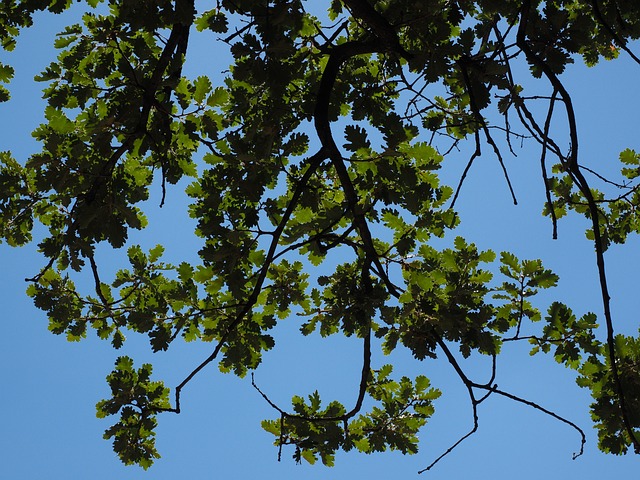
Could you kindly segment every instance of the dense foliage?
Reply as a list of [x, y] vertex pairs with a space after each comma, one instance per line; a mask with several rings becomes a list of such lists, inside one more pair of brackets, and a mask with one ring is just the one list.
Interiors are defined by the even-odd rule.
[[[475, 425], [465, 438], [477, 429], [477, 406], [489, 396], [503, 396], [549, 414], [584, 435], [578, 426], [537, 404], [498, 388], [495, 375], [502, 343], [522, 341], [578, 372], [578, 383], [593, 393], [592, 413], [602, 451], [618, 454], [640, 449], [640, 339], [614, 334], [605, 269], [606, 248], [638, 230], [640, 155], [630, 148], [620, 153], [621, 177], [608, 179], [581, 165], [575, 114], [561, 73], [580, 57], [589, 65], [625, 54], [638, 61], [628, 44], [640, 35], [640, 3], [634, 0], [331, 0], [220, 0], [211, 3], [192, 0], [86, 0], [82, 23], [68, 26], [55, 40], [60, 55], [35, 79], [45, 83], [46, 121], [33, 132], [42, 150], [27, 159], [14, 159], [10, 152], [0, 152], [0, 232], [5, 242], [16, 247], [31, 242], [34, 225], [41, 224], [47, 233], [38, 240], [44, 268], [29, 281], [28, 293], [49, 318], [49, 329], [75, 342], [92, 330], [118, 350], [129, 331], [147, 334], [153, 351], [165, 350], [178, 340], [211, 342], [211, 353], [172, 390], [153, 378], [151, 364], [136, 368], [131, 358], [120, 356], [107, 380], [113, 395], [97, 404], [98, 416], [120, 416], [105, 434], [124, 463], [148, 467], [157, 457], [153, 431], [160, 412], [180, 412], [180, 392], [199, 371], [216, 361], [221, 370], [243, 376], [259, 367], [263, 352], [277, 346], [269, 332], [281, 320], [299, 315], [302, 335], [346, 335], [362, 339], [362, 373], [354, 406], [322, 401], [318, 393], [294, 398], [288, 410], [254, 384], [277, 415], [263, 424], [281, 450], [290, 445], [295, 459], [332, 464], [336, 450], [417, 452], [417, 433], [432, 415], [440, 391], [425, 377], [394, 377], [392, 365], [372, 365], [372, 347], [380, 344], [385, 355], [397, 348], [409, 349], [417, 361], [446, 357], [469, 394]], [[603, 317], [575, 314], [569, 306], [555, 301], [544, 314], [534, 304], [536, 292], [555, 286], [558, 277], [536, 260], [522, 260], [510, 253], [484, 251], [460, 237], [441, 250], [430, 240], [451, 235], [459, 220], [453, 207], [468, 169], [484, 147], [502, 164], [513, 139], [525, 137], [540, 144], [545, 213], [553, 226], [569, 211], [589, 218], [602, 295]], [[162, 261], [162, 245], [147, 251], [128, 242], [129, 230], [148, 226], [142, 206], [154, 185], [162, 191], [188, 177], [189, 210], [202, 243], [198, 263]], [[9, 0], [0, 5], [0, 42], [9, 51], [38, 10], [60, 13], [71, 6], [71, 0]], [[209, 34], [214, 48], [228, 50], [231, 66], [219, 65], [220, 76], [189, 78], [182, 74], [191, 36]], [[441, 185], [438, 172], [464, 140], [476, 146], [458, 186]], [[468, 376], [458, 359], [477, 352], [494, 359], [490, 381], [480, 384]], [[96, 258], [97, 248], [126, 249], [127, 262], [108, 280]], [[514, 72], [516, 62], [528, 65], [530, 75], [548, 82], [549, 95], [530, 97]], [[9, 101], [13, 68], [0, 64], [0, 100]], [[556, 117], [567, 125], [568, 141], [554, 137], [550, 124]], [[537, 335], [521, 333], [529, 322], [541, 322]]]

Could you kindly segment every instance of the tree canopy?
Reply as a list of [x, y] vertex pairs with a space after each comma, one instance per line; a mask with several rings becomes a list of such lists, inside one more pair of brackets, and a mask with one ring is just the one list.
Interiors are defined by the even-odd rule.
[[[154, 429], [160, 415], [181, 412], [180, 392], [204, 369], [216, 363], [221, 371], [250, 377], [257, 393], [273, 408], [274, 418], [262, 422], [280, 452], [290, 451], [295, 459], [332, 465], [337, 450], [418, 452], [418, 432], [434, 413], [440, 391], [424, 374], [411, 378], [379, 360], [396, 349], [407, 349], [418, 362], [444, 357], [468, 393], [474, 421], [471, 430], [425, 468], [429, 469], [478, 429], [478, 406], [490, 396], [504, 397], [547, 414], [578, 432], [578, 456], [586, 439], [582, 427], [539, 404], [497, 386], [501, 347], [508, 342], [529, 343], [533, 354], [546, 353], [576, 372], [578, 385], [592, 392], [591, 413], [602, 451], [617, 454], [640, 450], [640, 337], [616, 334], [605, 265], [607, 248], [640, 231], [640, 154], [629, 147], [619, 153], [619, 174], [582, 163], [576, 115], [562, 73], [578, 60], [591, 65], [626, 54], [639, 64], [631, 42], [640, 36], [640, 3], [633, 0], [438, 0], [419, 2], [404, 0], [219, 0], [215, 3], [190, 0], [86, 0], [81, 23], [67, 26], [54, 43], [60, 54], [36, 78], [44, 87], [46, 121], [32, 133], [42, 150], [26, 159], [0, 152], [0, 238], [13, 247], [36, 241], [43, 258], [41, 270], [28, 280], [27, 295], [49, 316], [49, 331], [79, 342], [92, 330], [119, 350], [130, 332], [146, 335], [154, 353], [179, 341], [211, 343], [210, 353], [174, 386], [152, 377], [152, 366], [121, 355], [107, 380], [112, 396], [97, 403], [97, 416], [117, 418], [104, 434], [124, 463], [149, 467], [157, 457]], [[544, 311], [536, 304], [536, 293], [557, 285], [558, 277], [538, 259], [521, 259], [512, 253], [480, 249], [457, 234], [456, 201], [474, 161], [485, 151], [499, 163], [514, 203], [518, 203], [504, 159], [523, 141], [539, 145], [540, 180], [547, 195], [539, 203], [555, 237], [562, 217], [573, 214], [587, 218], [603, 305], [600, 316], [556, 300]], [[362, 346], [361, 374], [352, 405], [325, 399], [317, 391], [281, 406], [253, 377], [265, 351], [278, 347], [274, 327], [282, 321], [299, 321], [301, 335], [342, 335], [359, 339]], [[185, 186], [201, 249], [176, 262], [163, 260], [163, 245], [146, 250], [128, 240], [131, 231], [146, 228], [145, 201], [165, 202], [168, 189]], [[9, 0], [0, 5], [0, 43], [10, 52], [24, 28], [38, 28], [34, 15], [43, 9], [56, 15], [71, 7], [71, 0]], [[195, 35], [207, 35], [226, 63], [215, 66], [220, 75], [189, 77], [182, 71]], [[441, 182], [442, 174], [465, 142], [472, 145], [463, 174], [452, 186]], [[490, 379], [475, 380], [461, 363], [474, 352], [490, 358]], [[0, 63], [0, 101], [10, 101], [12, 66]], [[104, 248], [122, 251], [122, 265], [102, 265], [99, 257]], [[531, 94], [526, 86], [528, 77], [545, 82], [547, 94]]]

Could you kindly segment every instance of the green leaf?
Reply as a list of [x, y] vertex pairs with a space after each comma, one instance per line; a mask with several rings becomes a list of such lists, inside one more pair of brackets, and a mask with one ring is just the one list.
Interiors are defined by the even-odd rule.
[[77, 40], [77, 37], [73, 35], [62, 34], [58, 34], [58, 36], [55, 41], [54, 44], [55, 48], [60, 49], [62, 49], [68, 46]]
[[62, 111], [51, 106], [47, 106], [45, 109], [45, 118], [49, 121], [48, 125], [56, 132], [60, 134], [69, 134], [75, 130], [75, 125]]
[[640, 162], [640, 155], [635, 152], [634, 150], [630, 149], [626, 149], [619, 153], [619, 157], [621, 162], [627, 165], [638, 165]]
[[185, 262], [182, 262], [178, 267], [178, 271], [179, 277], [182, 282], [185, 282], [191, 279], [194, 275], [194, 271], [193, 267], [189, 264]]
[[149, 251], [148, 261], [151, 263], [155, 263], [164, 253], [165, 249], [163, 245], [159, 244], [157, 245], [151, 249]]
[[10, 82], [14, 75], [14, 70], [11, 66], [0, 63], [0, 82], [2, 82], [6, 83]]
[[365, 129], [361, 127], [352, 125], [347, 125], [345, 128], [345, 138], [347, 142], [344, 146], [344, 148], [350, 151], [355, 152], [363, 148], [370, 148], [371, 144], [367, 137], [367, 134]]
[[195, 90], [193, 96], [194, 100], [199, 104], [203, 103], [204, 99], [211, 90], [212, 86], [211, 81], [208, 77], [204, 76], [199, 76], [194, 83]]
[[309, 450], [302, 450], [301, 453], [302, 458], [310, 464], [313, 465], [316, 463], [317, 459], [313, 451]]
[[228, 94], [227, 90], [222, 87], [216, 87], [207, 99], [207, 105], [211, 107], [220, 106], [226, 104], [229, 98], [229, 94]]

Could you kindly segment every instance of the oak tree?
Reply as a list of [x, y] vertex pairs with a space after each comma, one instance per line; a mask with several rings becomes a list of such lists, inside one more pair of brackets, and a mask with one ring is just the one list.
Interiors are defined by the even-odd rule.
[[[124, 463], [149, 467], [158, 456], [154, 441], [158, 416], [181, 412], [181, 392], [204, 369], [214, 365], [243, 377], [259, 367], [264, 352], [278, 346], [270, 331], [284, 319], [301, 319], [302, 335], [357, 337], [362, 345], [361, 375], [353, 405], [321, 399], [319, 392], [293, 398], [290, 406], [277, 404], [257, 381], [252, 384], [274, 411], [274, 418], [263, 422], [279, 450], [290, 449], [295, 459], [332, 464], [337, 450], [417, 452], [418, 432], [432, 415], [440, 392], [424, 375], [410, 378], [377, 360], [395, 349], [408, 349], [418, 363], [444, 357], [468, 393], [475, 424], [443, 456], [478, 429], [478, 406], [489, 397], [501, 396], [548, 414], [585, 437], [580, 426], [546, 408], [496, 385], [501, 346], [507, 342], [523, 342], [576, 371], [578, 385], [592, 391], [591, 412], [603, 452], [640, 452], [640, 338], [615, 334], [605, 262], [607, 248], [638, 232], [640, 154], [630, 148], [620, 152], [620, 175], [607, 176], [583, 164], [572, 96], [561, 75], [577, 60], [592, 65], [624, 55], [639, 63], [631, 42], [640, 36], [640, 4], [634, 0], [333, 0], [329, 1], [273, 0], [86, 0], [81, 23], [68, 25], [54, 41], [59, 53], [36, 79], [44, 85], [46, 121], [33, 132], [41, 151], [24, 159], [0, 152], [0, 229], [2, 241], [17, 247], [36, 239], [43, 259], [41, 271], [28, 280], [28, 296], [48, 315], [50, 331], [77, 342], [92, 331], [119, 350], [129, 331], [147, 335], [152, 351], [168, 350], [175, 341], [210, 342], [210, 355], [184, 374], [183, 382], [169, 386], [152, 377], [152, 367], [121, 355], [107, 381], [113, 395], [97, 404], [98, 417], [117, 417], [105, 434]], [[558, 277], [538, 260], [523, 260], [508, 252], [483, 251], [453, 232], [460, 221], [454, 208], [471, 164], [486, 150], [501, 166], [506, 184], [511, 187], [505, 160], [516, 141], [536, 143], [545, 197], [539, 202], [554, 231], [564, 215], [582, 215], [590, 222], [587, 237], [593, 243], [603, 314], [579, 313], [558, 300], [541, 312], [535, 294], [556, 285]], [[144, 205], [150, 198], [163, 204], [167, 190], [184, 181], [199, 240], [198, 261], [165, 262], [161, 244], [147, 251], [129, 241], [129, 232], [147, 227]], [[0, 7], [0, 43], [12, 51], [22, 29], [33, 28], [34, 13], [45, 10], [55, 15], [71, 7], [71, 0], [7, 0]], [[217, 65], [218, 75], [189, 77], [183, 71], [194, 35], [206, 35], [231, 65]], [[454, 185], [441, 184], [440, 175], [465, 141], [472, 146], [465, 171]], [[491, 378], [480, 382], [469, 376], [460, 360], [474, 353], [491, 358]], [[123, 260], [112, 276], [96, 253], [106, 248], [122, 251]], [[12, 66], [0, 63], [0, 101], [10, 101]], [[540, 79], [549, 91], [546, 95], [530, 95], [526, 77]], [[552, 122], [561, 122], [568, 135], [554, 133]]]

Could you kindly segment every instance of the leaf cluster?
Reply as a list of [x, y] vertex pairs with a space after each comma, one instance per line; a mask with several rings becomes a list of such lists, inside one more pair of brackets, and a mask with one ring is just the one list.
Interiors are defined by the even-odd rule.
[[106, 378], [113, 394], [110, 399], [100, 401], [96, 406], [98, 418], [119, 414], [120, 420], [105, 431], [104, 438], [109, 439], [113, 438], [113, 448], [125, 465], [138, 464], [146, 469], [150, 467], [154, 458], [160, 458], [155, 446], [155, 434], [153, 430], [157, 424], [156, 416], [159, 410], [169, 408], [169, 391], [162, 382], [150, 380], [152, 369], [151, 364], [145, 364], [137, 370], [133, 368], [133, 360], [128, 357], [119, 357], [116, 361], [116, 369]]
[[[120, 349], [128, 332], [147, 336], [152, 351], [168, 350], [176, 340], [210, 342], [212, 352], [174, 388], [175, 408], [169, 406], [168, 389], [151, 378], [150, 364], [135, 370], [129, 357], [120, 357], [108, 379], [112, 398], [98, 402], [98, 416], [120, 415], [106, 434], [123, 462], [148, 467], [158, 456], [153, 440], [157, 412], [180, 412], [180, 393], [209, 363], [240, 376], [257, 369], [276, 341], [272, 331], [279, 322], [301, 318], [301, 334], [344, 335], [362, 343], [362, 370], [356, 403], [350, 410], [337, 401], [322, 404], [319, 393], [294, 397], [290, 413], [259, 392], [281, 418], [263, 423], [280, 448], [292, 444], [295, 459], [332, 464], [337, 450], [417, 452], [419, 431], [427, 422], [439, 393], [425, 377], [391, 379], [392, 366], [377, 367], [380, 356], [405, 347], [419, 362], [444, 357], [469, 394], [474, 427], [444, 454], [478, 429], [478, 405], [496, 394], [539, 410], [583, 433], [575, 424], [532, 402], [497, 388], [498, 360], [504, 342], [526, 341], [579, 372], [579, 383], [593, 391], [592, 412], [603, 450], [621, 454], [631, 446], [640, 452], [636, 337], [615, 337], [603, 257], [608, 246], [640, 231], [639, 156], [633, 148], [620, 152], [621, 180], [611, 179], [582, 163], [575, 111], [561, 76], [580, 55], [589, 66], [625, 53], [640, 63], [629, 44], [640, 36], [640, 3], [628, 1], [555, 0], [493, 1], [333, 0], [329, 2], [221, 0], [205, 7], [192, 0], [86, 0], [81, 23], [67, 26], [53, 41], [59, 55], [35, 79], [44, 85], [44, 122], [32, 134], [42, 149], [25, 160], [0, 152], [0, 238], [15, 247], [31, 242], [36, 231], [44, 266], [29, 281], [28, 293], [48, 317], [50, 330], [77, 342], [91, 330]], [[558, 284], [558, 277], [538, 260], [520, 260], [511, 252], [480, 251], [475, 244], [451, 233], [461, 220], [454, 208], [466, 176], [484, 148], [491, 151], [517, 204], [503, 151], [513, 151], [514, 139], [539, 144], [545, 208], [556, 233], [558, 220], [573, 211], [591, 221], [586, 237], [593, 241], [604, 308], [603, 337], [591, 312], [579, 317], [562, 302], [551, 302], [544, 319], [537, 294]], [[130, 241], [130, 231], [147, 229], [146, 202], [152, 199], [163, 205], [169, 188], [184, 187], [201, 248], [165, 262], [163, 245], [145, 251]], [[32, 27], [35, 12], [61, 13], [72, 1], [5, 1], [0, 8], [0, 46], [12, 51], [21, 29]], [[189, 76], [183, 68], [192, 51], [192, 35], [210, 39], [216, 72]], [[475, 352], [492, 358], [490, 381], [479, 384], [467, 374], [457, 355], [468, 358]], [[467, 140], [473, 149], [456, 188], [443, 183], [440, 176]], [[568, 149], [550, 132], [557, 110], [563, 110], [570, 144]], [[519, 77], [526, 71], [549, 88], [549, 95], [531, 95]], [[113, 274], [105, 274], [103, 254], [121, 255]], [[12, 81], [13, 67], [0, 63], [0, 84]], [[0, 85], [0, 101], [9, 100], [8, 88]], [[547, 172], [548, 156], [556, 164]]]

